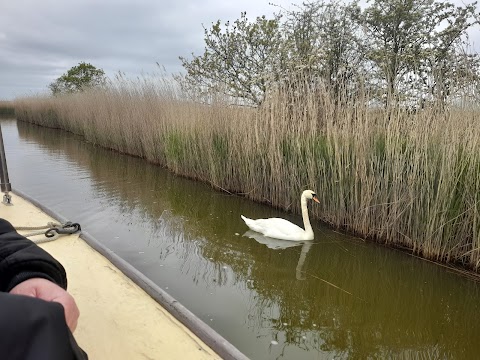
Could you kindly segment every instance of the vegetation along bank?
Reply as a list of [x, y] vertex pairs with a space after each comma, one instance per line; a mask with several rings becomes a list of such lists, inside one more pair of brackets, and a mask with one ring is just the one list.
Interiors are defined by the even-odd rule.
[[[448, 3], [415, 1], [402, 3], [375, 0], [363, 11], [355, 4], [313, 2], [270, 19], [261, 17], [251, 21], [243, 14], [233, 25], [217, 23], [205, 31], [205, 54], [181, 59], [186, 72], [183, 76], [148, 76], [132, 81], [119, 74], [116, 79], [106, 81], [98, 71], [86, 82], [72, 87], [67, 73], [50, 86], [53, 95], [15, 99], [16, 118], [45, 126], [61, 128], [83, 136], [87, 141], [160, 164], [179, 174], [207, 182], [216, 187], [295, 212], [299, 212], [298, 195], [305, 188], [315, 189], [322, 204], [313, 208], [313, 215], [334, 226], [383, 243], [404, 247], [428, 259], [459, 264], [477, 272], [480, 268], [480, 129], [478, 101], [480, 70], [478, 54], [468, 53], [463, 36], [469, 27], [479, 23], [474, 17], [474, 7], [449, 7]], [[447, 26], [438, 19], [451, 19]], [[392, 14], [401, 21], [392, 23]]]

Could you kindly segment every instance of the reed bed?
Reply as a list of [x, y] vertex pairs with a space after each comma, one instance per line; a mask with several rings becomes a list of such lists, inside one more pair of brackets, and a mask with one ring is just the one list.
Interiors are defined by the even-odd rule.
[[479, 109], [474, 106], [453, 108], [441, 112], [433, 106], [416, 112], [400, 108], [374, 109], [369, 104], [368, 94], [362, 94], [340, 105], [323, 89], [311, 89], [307, 83], [295, 87], [295, 91], [281, 88], [269, 95], [263, 105], [255, 109], [227, 104], [214, 99], [207, 105], [188, 100], [173, 85], [165, 82], [159, 87], [148, 81], [138, 80], [135, 84], [124, 81], [105, 89], [96, 89], [77, 94], [57, 97], [32, 97], [15, 100], [16, 118], [44, 126], [59, 128], [84, 136], [87, 141], [121, 152], [141, 157], [166, 167], [178, 174], [205, 181], [220, 189], [240, 194], [292, 212], [299, 212], [299, 193], [306, 188], [315, 189], [322, 203], [312, 209], [314, 216], [336, 227], [379, 242], [402, 247], [431, 260], [458, 264], [478, 272], [480, 268], [480, 135]]
[[13, 116], [14, 114], [14, 105], [12, 101], [10, 101], [0, 100], [0, 116]]

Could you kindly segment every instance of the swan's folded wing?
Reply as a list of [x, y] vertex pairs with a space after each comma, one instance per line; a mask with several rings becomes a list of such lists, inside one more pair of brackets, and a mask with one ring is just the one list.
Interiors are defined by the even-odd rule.
[[251, 229], [261, 233], [266, 236], [278, 239], [292, 240], [298, 237], [298, 240], [301, 240], [301, 236], [304, 232], [304, 230], [298, 226], [284, 219], [280, 218], [270, 218], [268, 219], [261, 219], [255, 220], [256, 226], [259, 230]]

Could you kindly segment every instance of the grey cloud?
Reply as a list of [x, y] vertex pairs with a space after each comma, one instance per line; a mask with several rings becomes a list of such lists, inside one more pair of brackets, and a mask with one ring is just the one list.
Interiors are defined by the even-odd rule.
[[[0, 99], [7, 98], [46, 89], [47, 85], [80, 61], [86, 61], [105, 70], [112, 77], [118, 70], [134, 77], [144, 72], [155, 72], [157, 62], [166, 68], [167, 72], [177, 72], [182, 70], [178, 56], [190, 57], [191, 53], [200, 54], [203, 50], [203, 25], [208, 27], [218, 19], [223, 21], [237, 19], [242, 11], [246, 11], [249, 18], [264, 14], [269, 15], [277, 10], [266, 0], [229, 1], [225, 0], [179, 0], [173, 1], [135, 0], [80, 0], [76, 1], [54, 0], [12, 0], [0, 2]], [[276, 4], [289, 8], [293, 2], [301, 4], [302, 0], [276, 0]], [[480, 37], [478, 32], [472, 38], [480, 47]]]
[[121, 71], [134, 76], [144, 72], [155, 71], [157, 62], [166, 67], [168, 72], [177, 72], [182, 69], [178, 57], [201, 52], [203, 47], [203, 32], [202, 23], [208, 26], [217, 19], [225, 20], [238, 18], [240, 12], [250, 8], [259, 15], [268, 12], [264, 9], [269, 9], [268, 0], [257, 1], [249, 0], [242, 3], [217, 0], [198, 1], [194, 0], [162, 1], [134, 0], [108, 0], [100, 2], [92, 0], [75, 1], [47, 0], [40, 2], [36, 0], [8, 1], [0, 5], [0, 98], [12, 98], [22, 94], [45, 89], [48, 84], [67, 70], [81, 61], [87, 61], [105, 70], [109, 76]]

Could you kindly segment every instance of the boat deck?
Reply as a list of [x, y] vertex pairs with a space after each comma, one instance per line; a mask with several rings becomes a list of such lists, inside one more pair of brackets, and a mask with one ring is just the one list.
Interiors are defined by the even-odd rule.
[[[65, 267], [68, 278], [68, 291], [74, 296], [81, 313], [74, 336], [79, 344], [88, 354], [90, 359], [221, 359], [215, 352], [156, 301], [107, 259], [91, 247], [77, 235], [65, 235], [56, 240], [39, 245], [55, 257]], [[12, 193], [12, 206], [0, 205], [0, 217], [8, 220], [15, 226], [41, 226], [55, 220], [31, 203]], [[30, 231], [19, 231], [24, 234]]]

